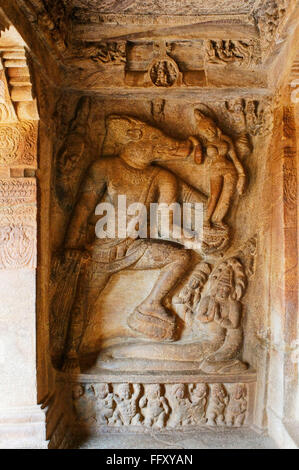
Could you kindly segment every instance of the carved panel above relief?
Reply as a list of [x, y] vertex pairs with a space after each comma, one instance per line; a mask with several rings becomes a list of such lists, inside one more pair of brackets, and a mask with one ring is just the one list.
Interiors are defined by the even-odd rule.
[[259, 41], [255, 40], [211, 40], [206, 42], [206, 59], [209, 64], [227, 65], [232, 64], [247, 67], [261, 63], [261, 58], [259, 45]]
[[239, 383], [180, 383], [172, 384], [106, 383], [90, 383], [74, 383], [72, 391], [72, 406], [74, 423], [91, 429], [95, 426], [100, 432], [107, 430], [125, 432], [128, 427], [137, 427], [144, 431], [149, 430], [153, 431], [177, 429], [186, 429], [200, 426], [215, 426], [238, 427], [250, 424], [253, 404], [252, 399], [252, 389], [255, 384]]
[[75, 53], [68, 56], [67, 60], [72, 66], [76, 65], [80, 67], [89, 67], [103, 65], [124, 65], [126, 62], [126, 41], [112, 41], [108, 42], [102, 41], [98, 43], [96, 42], [86, 43], [79, 48], [75, 50]]
[[132, 42], [128, 41], [127, 48], [126, 83], [133, 86], [148, 86], [153, 85], [159, 87], [170, 87], [174, 85], [182, 85], [201, 86], [205, 85], [204, 58], [204, 52], [203, 41], [173, 41], [151, 42], [147, 41], [141, 42]]
[[216, 10], [228, 13], [240, 12], [240, 7], [243, 12], [248, 12], [253, 6], [256, 0], [250, 0], [245, 4], [239, 0], [232, 0], [225, 2], [218, 0], [213, 0], [208, 3], [203, 0], [191, 0], [187, 1], [177, 0], [146, 0], [141, 3], [135, 0], [126, 1], [112, 0], [106, 0], [99, 3], [97, 0], [75, 0], [71, 3], [78, 8], [88, 8], [94, 12], [107, 13], [141, 14], [181, 15], [190, 15], [199, 13], [202, 14], [215, 13]]
[[20, 178], [14, 179], [8, 179], [0, 180], [0, 269], [34, 269], [36, 266], [36, 183], [35, 179], [27, 178], [26, 179]]
[[242, 86], [247, 82], [247, 73], [251, 70], [252, 79], [260, 80], [258, 69], [261, 59], [259, 45], [256, 40], [206, 40], [202, 39], [192, 40], [180, 40], [164, 39], [162, 40], [144, 40], [85, 42], [79, 47], [72, 50], [65, 57], [66, 64], [72, 67], [72, 78], [83, 77], [85, 73], [87, 81], [91, 86], [102, 87], [104, 81], [109, 87], [118, 86], [149, 87], [162, 87], [191, 86], [205, 87], [215, 74], [220, 82], [223, 75], [227, 76], [227, 68], [230, 67], [230, 75], [231, 85]]
[[260, 32], [262, 49], [264, 56], [268, 55], [271, 49], [271, 45], [274, 44], [280, 29], [283, 25], [285, 19], [295, 3], [293, 0], [268, 0], [264, 1], [260, 1], [257, 5], [254, 14]]

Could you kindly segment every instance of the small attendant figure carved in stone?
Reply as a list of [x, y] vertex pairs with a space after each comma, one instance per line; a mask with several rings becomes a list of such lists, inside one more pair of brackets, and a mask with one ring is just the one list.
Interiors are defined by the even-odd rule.
[[169, 400], [172, 410], [168, 423], [167, 422], [168, 426], [173, 427], [187, 425], [191, 424], [192, 413], [191, 410], [191, 402], [188, 388], [186, 384], [176, 384], [171, 387], [171, 392], [169, 395]]
[[221, 228], [225, 228], [224, 219], [231, 205], [233, 196], [236, 188], [241, 196], [244, 193], [246, 180], [244, 169], [238, 158], [233, 142], [228, 136], [224, 135], [220, 129], [216, 126], [212, 119], [206, 116], [200, 110], [195, 110], [195, 117], [197, 125], [197, 131], [206, 148], [207, 161], [205, 163], [207, 170], [210, 183], [210, 194], [205, 216], [205, 225], [209, 227], [211, 223]]
[[226, 390], [222, 384], [215, 384], [211, 385], [211, 389], [212, 387], [211, 395], [207, 411], [207, 424], [211, 426], [220, 425], [224, 425], [225, 421], [224, 416], [226, 407], [228, 403], [229, 398], [228, 398]]
[[133, 385], [128, 383], [123, 383], [118, 386], [114, 394], [114, 399], [117, 405], [115, 410], [111, 419], [111, 424], [122, 425], [136, 425], [140, 423], [141, 417], [139, 412], [138, 403], [138, 398], [140, 394], [140, 384]]
[[242, 309], [241, 299], [246, 286], [246, 278], [242, 264], [235, 258], [231, 258], [221, 263], [213, 272], [210, 277], [209, 288], [209, 295], [202, 298], [195, 313], [195, 322], [207, 323], [212, 322], [219, 327], [219, 334], [225, 330], [225, 338], [221, 347], [213, 353], [202, 363], [201, 368], [204, 372], [227, 372], [238, 369], [242, 370], [247, 368], [247, 365], [238, 360], [238, 354], [241, 348], [243, 339], [243, 335], [241, 323]]
[[170, 408], [169, 407], [166, 398], [163, 396], [161, 386], [160, 384], [151, 384], [147, 386], [145, 396], [140, 399], [139, 405], [142, 413], [144, 417], [144, 425], [148, 427], [152, 427], [163, 428], [169, 415]]
[[226, 410], [226, 424], [230, 426], [234, 426], [238, 427], [243, 425], [247, 409], [247, 389], [245, 384], [236, 384], [230, 398], [230, 400]]
[[100, 383], [95, 386], [96, 402], [96, 415], [98, 424], [108, 424], [110, 418], [112, 418], [115, 406], [113, 398], [113, 393], [110, 392], [111, 385], [106, 383]]
[[85, 385], [77, 384], [73, 386], [72, 394], [73, 406], [74, 413], [77, 421], [87, 423], [91, 423], [95, 422], [95, 397], [94, 390], [92, 386], [90, 386], [85, 389]]
[[208, 385], [205, 383], [198, 383], [198, 384], [190, 386], [190, 394], [192, 406], [192, 417], [191, 424], [197, 425], [206, 423], [206, 409], [209, 391]]

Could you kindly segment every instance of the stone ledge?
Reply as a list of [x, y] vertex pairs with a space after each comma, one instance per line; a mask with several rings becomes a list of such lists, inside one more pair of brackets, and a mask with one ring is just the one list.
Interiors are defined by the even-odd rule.
[[154, 372], [150, 371], [148, 373], [132, 372], [133, 373], [118, 372], [104, 371], [97, 374], [80, 374], [68, 375], [61, 372], [57, 374], [57, 378], [58, 382], [63, 382], [66, 380], [72, 383], [87, 383], [91, 382], [100, 383], [104, 382], [123, 383], [123, 382], [132, 383], [140, 382], [145, 383], [163, 383], [167, 384], [186, 383], [217, 383], [221, 382], [228, 383], [251, 383], [256, 382], [256, 371], [252, 368], [242, 373], [238, 373], [237, 375], [229, 374], [210, 374], [198, 373], [195, 371], [186, 371], [170, 373], [167, 374], [155, 371]]

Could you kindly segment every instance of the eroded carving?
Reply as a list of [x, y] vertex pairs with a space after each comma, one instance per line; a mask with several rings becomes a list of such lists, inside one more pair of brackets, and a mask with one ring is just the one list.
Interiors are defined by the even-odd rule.
[[263, 100], [259, 101], [255, 100], [247, 100], [246, 103], [245, 114], [246, 112], [246, 120], [247, 128], [250, 134], [254, 136], [261, 135], [266, 135], [270, 134], [273, 128], [273, 116], [271, 102], [268, 100]]
[[246, 41], [236, 40], [208, 40], [206, 47], [207, 62], [214, 64], [222, 64], [220, 65], [231, 64], [249, 66], [260, 62], [260, 56], [258, 52], [258, 43], [253, 40]]
[[226, 423], [230, 426], [234, 426], [238, 427], [243, 425], [245, 418], [248, 403], [247, 402], [247, 389], [245, 384], [236, 384], [231, 394], [229, 402], [226, 409]]
[[211, 426], [221, 425], [225, 425], [225, 412], [229, 399], [227, 392], [223, 384], [211, 384], [211, 399], [208, 406], [207, 411], [207, 424]]
[[260, 32], [262, 38], [263, 50], [264, 54], [269, 53], [269, 47], [273, 42], [279, 29], [283, 22], [287, 12], [290, 6], [289, 0], [268, 0], [265, 2], [260, 2], [259, 7], [255, 12], [255, 16]]
[[169, 413], [170, 409], [168, 405], [167, 400], [164, 396], [161, 384], [150, 384], [146, 386], [146, 390], [145, 394], [140, 401], [139, 404], [142, 414], [144, 418], [143, 423], [146, 427], [162, 428], [165, 426]]
[[169, 59], [159, 59], [153, 63], [150, 69], [149, 73], [152, 81], [155, 86], [160, 87], [169, 87], [175, 84], [179, 76], [179, 72], [175, 62]]
[[75, 63], [80, 66], [87, 65], [89, 60], [95, 64], [101, 64], [120, 65], [126, 63], [126, 42], [122, 41], [113, 41], [111, 42], [101, 42], [97, 44], [92, 43], [84, 46], [79, 51], [76, 49], [74, 54], [70, 55], [71, 63]]
[[[230, 384], [216, 383], [210, 384], [206, 383], [152, 384], [134, 384], [122, 383], [118, 384], [104, 383], [88, 383], [73, 385], [72, 398], [74, 418], [78, 422], [102, 428], [128, 428], [128, 426], [137, 426], [144, 429], [162, 430], [166, 428], [186, 428], [196, 426], [218, 426], [239, 427], [245, 424], [249, 412], [248, 401], [248, 384], [240, 383]], [[100, 389], [100, 394], [95, 391]]]
[[14, 179], [0, 180], [0, 203], [1, 207], [0, 214], [0, 269], [20, 269], [27, 268], [32, 269], [36, 267], [36, 186], [34, 179], [23, 179]]
[[[119, 12], [130, 14], [164, 14], [168, 15], [172, 14], [177, 15], [183, 15], [198, 14], [198, 10], [205, 13], [214, 13], [217, 8], [220, 9], [227, 8], [227, 11], [231, 13], [235, 11], [239, 11], [240, 5], [240, 0], [232, 0], [229, 4], [225, 5], [218, 0], [213, 0], [208, 4], [202, 0], [189, 0], [187, 3], [180, 0], [147, 0], [141, 4], [135, 0], [125, 1], [127, 2], [116, 0], [105, 0], [99, 4], [97, 0], [89, 0], [85, 1], [81, 0], [76, 0], [75, 5], [79, 8], [91, 8], [93, 12], [97, 11], [101, 13], [121, 13]], [[255, 0], [249, 0], [244, 8], [245, 11], [249, 10], [253, 5]]]
[[138, 402], [138, 398], [140, 394], [140, 390], [141, 388], [139, 384], [135, 384], [123, 383], [115, 387], [114, 398], [116, 404], [116, 408], [111, 419], [111, 423], [118, 425], [135, 425], [139, 424], [141, 420], [141, 416], [139, 411]]

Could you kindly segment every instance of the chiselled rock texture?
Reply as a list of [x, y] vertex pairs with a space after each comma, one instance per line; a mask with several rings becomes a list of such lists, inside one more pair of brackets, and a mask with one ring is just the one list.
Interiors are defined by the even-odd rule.
[[[72, 433], [98, 435], [102, 432], [186, 431], [190, 428], [254, 426], [263, 430], [278, 419], [280, 423], [290, 422], [297, 413], [294, 396], [298, 397], [297, 264], [297, 228], [298, 62], [297, 58], [299, 5], [297, 0], [210, 0], [146, 0], [142, 2], [133, 0], [0, 0], [0, 274], [37, 272], [36, 320], [37, 336], [37, 396], [44, 409], [50, 448], [67, 448]], [[288, 435], [281, 424], [279, 437]]]
[[204, 383], [188, 384], [137, 384], [123, 383], [116, 384], [98, 383], [96, 384], [77, 384], [73, 386], [72, 395], [72, 404], [73, 414], [76, 425], [93, 426], [119, 428], [125, 432], [127, 426], [138, 426], [145, 430], [149, 428], [156, 429], [199, 426], [232, 426], [239, 427], [248, 421], [248, 385], [240, 383], [232, 384], [215, 383], [211, 384]]

